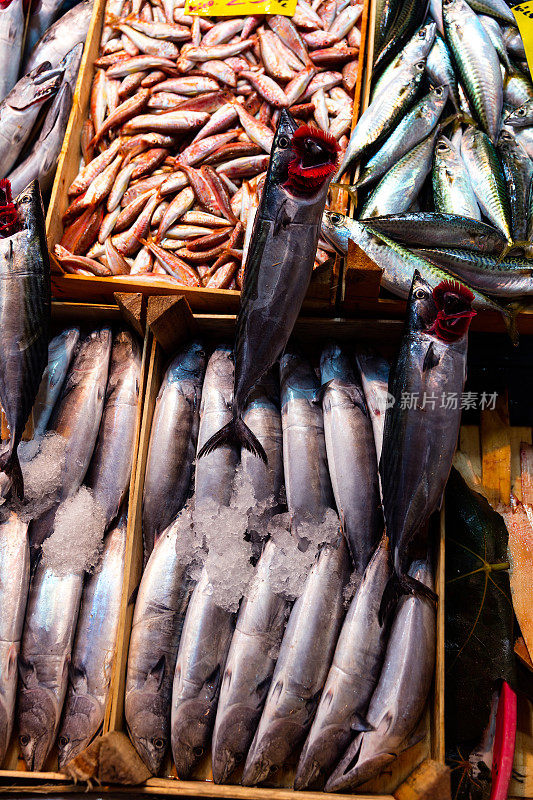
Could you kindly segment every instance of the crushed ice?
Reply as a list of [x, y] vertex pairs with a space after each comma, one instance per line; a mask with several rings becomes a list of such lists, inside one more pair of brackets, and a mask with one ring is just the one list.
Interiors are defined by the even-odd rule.
[[[60, 489], [67, 443], [67, 439], [56, 433], [50, 432], [41, 439], [34, 439], [20, 444], [18, 451], [24, 483], [24, 501], [10, 499], [5, 507], [15, 511], [23, 521], [28, 522], [44, 513], [53, 505]], [[6, 495], [10, 487], [10, 480], [4, 478]]]
[[55, 519], [53, 532], [41, 546], [45, 565], [59, 576], [90, 570], [97, 564], [101, 552], [105, 526], [105, 515], [89, 488], [82, 486], [75, 495], [64, 501], [58, 508]]

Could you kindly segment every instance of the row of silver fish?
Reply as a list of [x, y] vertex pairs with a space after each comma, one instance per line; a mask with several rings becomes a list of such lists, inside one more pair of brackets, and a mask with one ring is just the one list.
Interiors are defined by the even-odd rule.
[[[402, 14], [399, 4], [386, 4], [394, 9], [380, 34], [383, 57], [375, 60], [371, 102], [355, 127], [337, 177], [356, 164], [359, 168], [354, 185], [348, 188], [358, 203], [358, 218], [366, 227], [355, 239], [359, 245], [368, 233], [371, 240], [368, 255], [377, 241], [382, 249], [389, 238], [412, 249], [416, 255], [467, 283], [470, 288], [502, 300], [522, 299], [533, 294], [533, 273], [530, 260], [533, 231], [531, 120], [526, 106], [533, 94], [533, 84], [514, 17], [507, 5], [496, 0], [481, 4], [463, 0], [438, 0], [429, 4], [429, 12], [411, 8], [413, 28], [408, 39], [399, 23]], [[406, 297], [413, 273], [406, 282], [385, 279], [387, 289]], [[483, 239], [483, 250], [475, 247]]]
[[0, 121], [0, 177], [10, 177], [13, 194], [17, 195], [33, 180], [38, 180], [43, 193], [51, 187], [70, 112], [84, 44], [92, 12], [92, 1], [85, 0], [51, 25], [61, 4], [54, 0], [43, 0], [30, 15], [26, 36], [26, 52], [19, 71], [17, 52], [22, 53], [22, 41], [25, 28], [19, 18], [23, 4], [20, 0], [12, 0], [0, 9]]
[[[29, 769], [42, 770], [56, 741], [61, 766], [90, 742], [102, 724], [109, 690], [119, 619], [126, 545], [126, 516], [122, 510], [129, 486], [140, 385], [140, 349], [134, 337], [126, 329], [113, 334], [109, 326], [81, 336], [78, 328], [65, 329], [50, 341], [48, 366], [44, 372], [34, 408], [34, 438], [37, 445], [47, 434], [56, 433], [66, 440], [60, 485], [42, 517], [23, 523], [21, 509], [7, 498], [0, 530], [0, 602], [3, 609], [2, 624], [6, 626], [0, 669], [0, 762], [4, 762], [15, 720], [20, 750]], [[40, 553], [40, 546], [52, 532], [58, 503], [74, 495], [83, 482], [90, 489], [102, 512], [106, 533], [99, 562], [91, 573], [69, 567], [69, 553], [77, 542], [65, 542], [64, 568], [58, 575]]]
[[[128, 661], [125, 697], [126, 726], [134, 745], [154, 775], [166, 770], [169, 749], [179, 778], [188, 778], [211, 747], [213, 780], [226, 783], [241, 764], [243, 784], [271, 782], [303, 745], [294, 784], [299, 789], [327, 782], [326, 790], [352, 788], [379, 774], [389, 761], [421, 736], [418, 726], [429, 689], [434, 664], [435, 614], [431, 601], [419, 595], [400, 598], [381, 625], [377, 616], [391, 572], [391, 553], [384, 531], [376, 457], [382, 443], [388, 364], [382, 358], [359, 352], [356, 366], [343, 347], [333, 343], [323, 349], [318, 372], [291, 346], [281, 360], [279, 380], [275, 370], [258, 383], [243, 410], [243, 420], [266, 451], [267, 463], [230, 440], [198, 459], [193, 477], [193, 454], [232, 418], [234, 368], [229, 347], [219, 345], [208, 360], [201, 342], [191, 342], [172, 359], [163, 378], [153, 417], [143, 505], [143, 527], [147, 561], [136, 601]], [[195, 570], [180, 549], [185, 535], [180, 511], [183, 505], [229, 507], [239, 460], [259, 502], [269, 501], [259, 534], [257, 565], [236, 615], [215, 605], [208, 567]], [[275, 572], [283, 559], [291, 558], [274, 534], [269, 538], [265, 531], [284, 507], [283, 486], [293, 535], [305, 549], [305, 525], [319, 525], [326, 513], [339, 513], [339, 531], [320, 547], [297, 601], [275, 586]], [[430, 562], [412, 562], [409, 575], [433, 590]], [[358, 587], [346, 613], [344, 591], [355, 565]], [[413, 651], [402, 644], [412, 638], [418, 642], [415, 668]], [[163, 484], [166, 490], [151, 498], [152, 488]]]
[[[306, 123], [345, 146], [351, 125], [354, 89], [357, 76], [362, 4], [351, 0], [323, 0], [312, 5], [300, 0], [294, 19], [274, 15], [212, 19], [185, 16], [183, 0], [162, 4], [109, 0], [92, 89], [89, 118], [83, 128], [81, 146], [83, 158], [80, 171], [69, 189], [70, 204], [64, 216], [64, 236], [54, 252], [63, 271], [97, 276], [130, 275], [139, 283], [157, 276], [192, 287], [241, 288], [246, 257], [280, 110], [289, 108], [298, 122]], [[315, 260], [316, 266], [332, 257], [332, 246], [322, 239]]]

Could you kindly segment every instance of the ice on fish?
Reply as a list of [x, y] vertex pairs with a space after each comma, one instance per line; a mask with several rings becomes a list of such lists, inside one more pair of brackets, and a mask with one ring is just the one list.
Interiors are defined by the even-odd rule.
[[98, 561], [101, 551], [105, 525], [104, 513], [91, 492], [87, 487], [82, 486], [74, 496], [66, 500], [59, 506], [55, 516], [54, 530], [42, 545], [42, 549], [45, 566], [60, 577], [76, 572], [87, 571], [94, 567]]

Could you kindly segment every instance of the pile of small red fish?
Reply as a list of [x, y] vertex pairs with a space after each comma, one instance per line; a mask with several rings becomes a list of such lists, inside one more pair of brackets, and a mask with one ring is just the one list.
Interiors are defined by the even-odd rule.
[[[79, 173], [69, 188], [70, 204], [63, 217], [64, 235], [54, 252], [64, 272], [102, 276], [154, 276], [194, 287], [241, 289], [245, 259], [280, 108], [288, 108], [298, 122], [314, 125], [334, 136], [344, 150], [352, 124], [353, 94], [357, 76], [362, 0], [298, 0], [294, 17], [266, 16], [207, 18], [185, 15], [184, 0], [108, 0], [99, 56], [92, 88], [89, 119], [83, 125], [81, 147], [83, 159]], [[315, 267], [331, 257], [331, 245], [320, 239]]]

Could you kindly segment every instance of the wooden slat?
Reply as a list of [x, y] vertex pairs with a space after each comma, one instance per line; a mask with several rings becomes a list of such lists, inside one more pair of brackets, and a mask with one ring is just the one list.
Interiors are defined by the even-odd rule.
[[527, 439], [527, 434], [521, 438], [520, 455], [521, 486], [522, 496], [522, 502], [529, 505], [533, 505], [533, 448], [531, 445], [532, 440], [531, 433], [531, 429], [529, 429], [529, 436]]
[[481, 413], [481, 427], [482, 482], [486, 490], [487, 496], [492, 505], [496, 505], [500, 502], [508, 506], [510, 502], [511, 480], [511, 448], [508, 403], [507, 392], [498, 394], [495, 410], [484, 409]]

